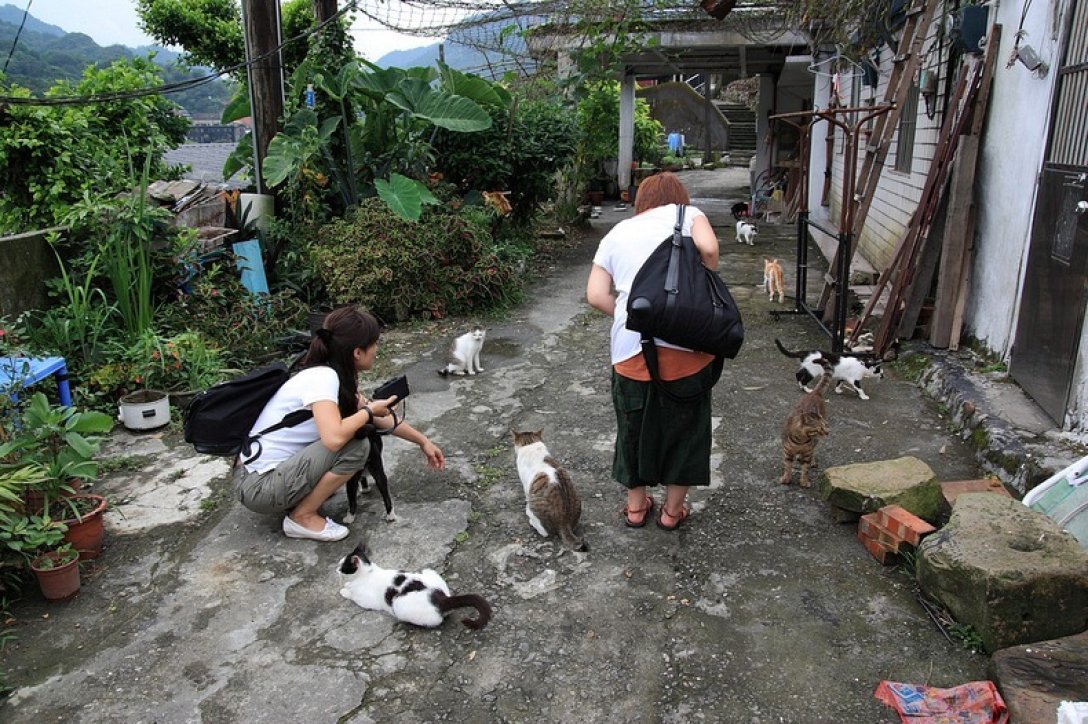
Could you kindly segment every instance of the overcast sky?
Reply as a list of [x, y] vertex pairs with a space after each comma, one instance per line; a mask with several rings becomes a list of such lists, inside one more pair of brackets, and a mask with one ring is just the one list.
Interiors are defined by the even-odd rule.
[[[138, 28], [138, 20], [134, 0], [0, 0], [24, 10], [30, 1], [30, 14], [41, 21], [57, 26], [69, 32], [80, 32], [89, 36], [100, 45], [120, 44], [132, 47], [149, 44], [154, 41]], [[357, 19], [352, 29], [356, 50], [373, 62], [390, 51], [430, 45], [437, 39], [399, 35], [374, 24], [367, 25], [363, 20]]]

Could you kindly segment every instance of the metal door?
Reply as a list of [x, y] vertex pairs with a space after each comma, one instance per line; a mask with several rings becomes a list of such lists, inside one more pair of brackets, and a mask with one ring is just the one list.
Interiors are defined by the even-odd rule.
[[1065, 58], [1058, 72], [1056, 100], [1046, 159], [1041, 172], [1017, 330], [1010, 359], [1010, 373], [1023, 389], [1059, 424], [1064, 423], [1088, 296], [1088, 132], [1084, 112], [1088, 105], [1088, 2], [1080, 0], [1072, 10]]

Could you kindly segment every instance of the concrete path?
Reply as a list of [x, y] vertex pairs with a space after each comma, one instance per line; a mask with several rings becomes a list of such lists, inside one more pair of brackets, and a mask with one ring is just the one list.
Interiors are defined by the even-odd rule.
[[[481, 376], [445, 379], [435, 375], [449, 340], [474, 320], [450, 320], [388, 331], [379, 350], [380, 365], [365, 381], [370, 388], [396, 370], [409, 374], [408, 418], [444, 448], [449, 465], [444, 473], [429, 472], [416, 448], [392, 440], [385, 449], [399, 521], [385, 524], [377, 497], [367, 499], [348, 541], [332, 544], [287, 540], [279, 531], [280, 519], [252, 514], [233, 501], [224, 461], [194, 455], [176, 435], [115, 433], [110, 448], [113, 471], [95, 487], [113, 500], [104, 553], [87, 572], [81, 594], [70, 603], [46, 605], [35, 591], [15, 606], [17, 640], [5, 650], [4, 667], [16, 692], [0, 704], [0, 722], [137, 722], [897, 722], [897, 717], [871, 696], [882, 678], [948, 687], [983, 678], [987, 659], [946, 640], [918, 603], [910, 574], [877, 564], [814, 491], [780, 485], [779, 427], [798, 394], [792, 361], [775, 351], [775, 336], [792, 348], [826, 346], [810, 319], [768, 314], [777, 306], [758, 291], [764, 254], [792, 259], [794, 228], [761, 224], [755, 247], [736, 245], [728, 207], [746, 195], [746, 172], [732, 169], [685, 174], [696, 204], [709, 211], [722, 245], [721, 269], [744, 312], [748, 340], [714, 392], [714, 485], [692, 493], [695, 513], [679, 532], [624, 528], [619, 512], [624, 496], [609, 474], [614, 427], [608, 384], [608, 321], [583, 300], [590, 258], [603, 231], [632, 212], [606, 209], [580, 241], [534, 287], [527, 303], [489, 326]], [[817, 450], [821, 467], [915, 455], [948, 481], [978, 475], [974, 454], [917, 386], [894, 372], [867, 387], [872, 399], [830, 395], [830, 435]], [[435, 567], [456, 591], [482, 593], [495, 607], [491, 626], [472, 633], [453, 616], [438, 630], [415, 629], [354, 605], [337, 594], [336, 562], [365, 535], [380, 565], [410, 569]], [[539, 425], [553, 454], [568, 468], [581, 495], [588, 554], [572, 554], [528, 526], [509, 433], [511, 425]]]

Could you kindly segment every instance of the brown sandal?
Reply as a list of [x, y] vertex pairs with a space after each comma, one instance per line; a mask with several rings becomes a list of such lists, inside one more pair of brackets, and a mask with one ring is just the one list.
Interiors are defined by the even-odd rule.
[[627, 527], [640, 528], [645, 525], [649, 516], [653, 509], [655, 502], [652, 496], [645, 495], [646, 505], [642, 509], [634, 510], [630, 509], [628, 505], [625, 505], [622, 511], [625, 519], [625, 523]]
[[[690, 513], [690, 509], [688, 505], [683, 505], [680, 512], [674, 515], [668, 512], [664, 504], [656, 520], [656, 524], [661, 530], [672, 531], [677, 530], [685, 521], [688, 517]], [[673, 525], [669, 525], [664, 522], [666, 517], [670, 519], [675, 519], [676, 521]]]

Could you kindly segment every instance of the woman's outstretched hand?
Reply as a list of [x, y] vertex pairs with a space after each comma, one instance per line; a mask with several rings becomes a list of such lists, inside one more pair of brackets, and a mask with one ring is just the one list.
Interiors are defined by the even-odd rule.
[[421, 446], [421, 450], [426, 457], [429, 467], [436, 470], [443, 470], [445, 463], [444, 456], [441, 450], [433, 443], [428, 438]]

